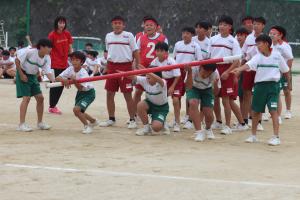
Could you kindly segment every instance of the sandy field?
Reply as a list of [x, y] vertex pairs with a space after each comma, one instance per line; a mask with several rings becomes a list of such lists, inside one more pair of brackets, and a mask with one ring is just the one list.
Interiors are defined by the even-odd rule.
[[[230, 200], [240, 199], [285, 200], [295, 200], [300, 199], [300, 92], [299, 84], [300, 76], [294, 76], [293, 107], [293, 118], [284, 121], [280, 131], [281, 135], [282, 145], [274, 147], [268, 146], [266, 142], [272, 135], [272, 122], [263, 122], [265, 131], [258, 134], [260, 142], [255, 144], [247, 144], [243, 141], [250, 133], [250, 131], [224, 136], [215, 130], [216, 140], [199, 143], [193, 141], [193, 130], [185, 130], [178, 134], [139, 137], [134, 134], [136, 130], [127, 130], [125, 123], [128, 118], [124, 100], [121, 94], [116, 95], [117, 108], [116, 114], [117, 123], [115, 127], [105, 128], [96, 127], [92, 135], [85, 135], [81, 133], [82, 126], [78, 119], [73, 116], [72, 109], [76, 92], [75, 88], [65, 90], [59, 104], [64, 114], [60, 116], [49, 115], [45, 110], [44, 120], [52, 126], [51, 131], [40, 131], [36, 130], [30, 133], [23, 133], [15, 131], [18, 121], [18, 107], [21, 101], [15, 98], [15, 86], [9, 81], [0, 80], [0, 89], [1, 93], [0, 102], [1, 107], [0, 124], [0, 200], [88, 200], [111, 199], [122, 200], [152, 200], [156, 199], [171, 200], [215, 199]], [[96, 100], [89, 108], [87, 112], [101, 120], [105, 120], [107, 116], [105, 102], [104, 82], [95, 82], [97, 94]], [[27, 116], [27, 121], [32, 127], [36, 127], [35, 99], [32, 99]], [[48, 106], [48, 97], [49, 91], [42, 85], [45, 98], [45, 105]], [[172, 111], [167, 118], [172, 119]]]

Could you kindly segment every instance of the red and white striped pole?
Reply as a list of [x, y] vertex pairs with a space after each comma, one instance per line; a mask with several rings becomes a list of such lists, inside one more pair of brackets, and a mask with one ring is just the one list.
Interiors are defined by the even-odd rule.
[[[151, 68], [142, 69], [136, 70], [117, 73], [100, 76], [89, 77], [76, 80], [77, 83], [91, 82], [94, 81], [110, 79], [117, 78], [125, 77], [134, 75], [138, 75], [157, 72], [162, 71], [167, 71], [178, 68], [190, 67], [195, 66], [208, 64], [224, 62], [230, 62], [232, 61], [241, 59], [242, 55], [239, 55], [235, 56], [231, 56], [220, 58], [211, 59], [198, 61], [194, 61], [189, 63], [185, 63], [170, 65]], [[50, 83], [46, 84], [47, 89], [48, 88], [59, 87], [64, 85], [60, 82], [53, 82], [55, 83]], [[70, 84], [74, 84], [75, 83], [71, 80], [70, 79]]]

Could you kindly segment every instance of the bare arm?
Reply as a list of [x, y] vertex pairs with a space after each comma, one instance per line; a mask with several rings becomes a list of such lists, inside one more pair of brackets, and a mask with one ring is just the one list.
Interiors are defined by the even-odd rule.
[[188, 89], [192, 89], [193, 85], [193, 78], [192, 69], [191, 68], [187, 68], [188, 73], [187, 76], [186, 82], [185, 85]]
[[16, 68], [19, 74], [21, 79], [23, 82], [27, 82], [28, 80], [27, 76], [26, 75], [23, 71], [21, 67], [21, 64], [19, 59], [17, 57], [15, 61], [16, 67]]
[[165, 83], [162, 78], [161, 78], [153, 73], [148, 73], [148, 75], [155, 79], [159, 84], [163, 87]]
[[140, 62], [140, 59], [139, 50], [135, 50], [133, 53], [134, 60], [135, 64], [135, 66], [139, 66]]

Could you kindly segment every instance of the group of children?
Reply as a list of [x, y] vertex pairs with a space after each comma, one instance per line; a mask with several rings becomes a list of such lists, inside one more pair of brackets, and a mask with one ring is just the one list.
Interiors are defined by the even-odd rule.
[[[150, 15], [143, 18], [143, 32], [138, 33], [135, 38], [132, 33], [125, 31], [125, 20], [120, 15], [111, 19], [112, 31], [106, 35], [105, 42], [106, 46], [105, 57], [107, 62], [105, 67], [97, 57], [98, 53], [88, 47], [85, 52], [76, 51], [70, 54], [70, 66], [55, 78], [50, 72], [50, 58], [51, 42], [46, 39], [40, 40], [36, 49], [29, 49], [16, 58], [17, 77], [16, 81], [18, 97], [23, 97], [20, 109], [20, 130], [28, 131], [32, 129], [25, 124], [25, 116], [30, 97], [34, 96], [37, 100], [38, 122], [38, 128], [47, 130], [51, 127], [42, 121], [43, 99], [35, 74], [37, 69], [41, 67], [51, 82], [60, 81], [65, 87], [70, 88], [69, 79], [73, 80], [78, 91], [75, 99], [74, 114], [84, 125], [83, 133], [91, 133], [94, 126], [107, 127], [112, 126], [116, 123], [114, 94], [120, 90], [123, 94], [125, 99], [129, 116], [128, 129], [138, 128], [137, 121], [142, 121], [143, 128], [137, 130], [136, 135], [146, 135], [161, 131], [169, 135], [171, 127], [176, 132], [181, 132], [181, 122], [185, 129], [195, 129], [195, 141], [202, 141], [215, 138], [213, 129], [220, 129], [222, 134], [228, 135], [235, 131], [244, 131], [252, 127], [252, 134], [245, 141], [250, 143], [257, 142], [256, 131], [264, 129], [261, 124], [262, 114], [267, 106], [273, 122], [273, 135], [267, 144], [274, 145], [280, 145], [279, 126], [282, 121], [280, 116], [282, 107], [280, 97], [281, 86], [284, 91], [287, 108], [285, 118], [291, 118], [291, 80], [290, 75], [293, 59], [291, 48], [285, 40], [286, 32], [282, 26], [273, 26], [268, 35], [263, 33], [266, 22], [262, 17], [255, 18], [247, 17], [242, 20], [243, 27], [238, 29], [233, 37], [233, 19], [228, 16], [220, 16], [218, 23], [219, 34], [211, 37], [211, 24], [204, 21], [197, 22], [195, 27], [186, 27], [182, 29], [182, 40], [177, 42], [174, 47], [173, 58], [169, 54], [169, 47], [167, 38], [162, 32], [157, 20]], [[77, 83], [76, 80], [91, 76], [102, 75], [190, 62], [237, 55], [243, 55], [241, 60], [181, 68], [135, 76], [107, 79], [105, 85], [108, 120], [101, 122], [84, 112], [95, 99], [95, 90], [92, 83]], [[165, 122], [169, 112], [168, 95], [172, 98], [174, 113], [174, 119], [169, 123]], [[180, 119], [183, 94], [186, 94], [186, 117]], [[238, 123], [232, 126], [231, 113], [237, 118]], [[221, 101], [224, 109], [225, 123], [222, 122]], [[239, 95], [240, 107], [235, 101]], [[146, 99], [141, 100], [144, 91]], [[136, 91], [132, 97], [134, 87]]]

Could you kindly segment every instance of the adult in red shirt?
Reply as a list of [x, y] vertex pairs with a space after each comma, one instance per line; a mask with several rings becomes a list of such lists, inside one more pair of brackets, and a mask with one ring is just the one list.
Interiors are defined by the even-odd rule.
[[[59, 16], [55, 19], [54, 24], [54, 29], [53, 31], [49, 33], [48, 37], [52, 42], [53, 47], [50, 55], [51, 57], [51, 67], [54, 71], [55, 77], [57, 76], [68, 67], [68, 54], [72, 52], [72, 46], [73, 40], [71, 35], [69, 31], [66, 30], [67, 26], [67, 22], [65, 17], [61, 16]], [[63, 87], [58, 87], [56, 88], [51, 88], [50, 91], [49, 100], [50, 104], [49, 109], [49, 113], [57, 114], [61, 114], [61, 113], [60, 109], [56, 106], [59, 100], [63, 90]]]

